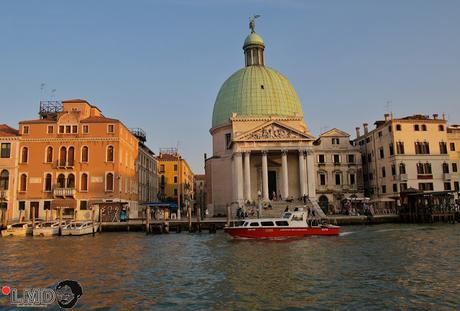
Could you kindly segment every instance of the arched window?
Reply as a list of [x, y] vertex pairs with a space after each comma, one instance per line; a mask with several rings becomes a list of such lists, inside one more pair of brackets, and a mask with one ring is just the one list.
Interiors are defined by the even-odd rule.
[[108, 173], [106, 176], [106, 191], [114, 191], [114, 175], [112, 173]]
[[67, 180], [67, 188], [75, 188], [75, 175], [73, 174], [69, 174]]
[[27, 176], [26, 174], [22, 174], [20, 178], [20, 191], [26, 191], [27, 189]]
[[89, 150], [87, 146], [83, 146], [82, 149], [81, 158], [81, 162], [86, 163], [88, 162], [89, 158]]
[[400, 163], [399, 168], [399, 173], [402, 174], [406, 174], [406, 168], [404, 163]]
[[50, 145], [48, 148], [47, 146], [46, 155], [46, 162], [48, 163], [52, 163], [53, 161], [53, 149]]
[[74, 166], [74, 147], [69, 147], [68, 150], [68, 154], [67, 165], [70, 166]]
[[45, 191], [49, 191], [48, 192], [52, 190], [51, 187], [52, 189], [52, 175], [50, 174], [46, 174], [45, 179]]
[[443, 173], [447, 174], [448, 172], [449, 174], [449, 165], [447, 163], [443, 163], [442, 165]]
[[8, 190], [9, 184], [9, 172], [7, 170], [3, 170], [0, 175], [0, 189], [4, 190]]
[[27, 147], [23, 147], [21, 155], [21, 163], [27, 163], [28, 161], [28, 149]]
[[65, 148], [64, 146], [60, 148], [60, 155], [59, 166], [66, 166], [67, 152], [66, 146]]
[[113, 162], [114, 160], [114, 147], [112, 146], [108, 146], [107, 149], [107, 157], [106, 155], [107, 162]]
[[65, 175], [63, 174], [59, 174], [57, 179], [57, 183], [59, 188], [65, 188]]
[[81, 180], [80, 185], [81, 191], [88, 191], [88, 175], [85, 173], [84, 172], [81, 176]]

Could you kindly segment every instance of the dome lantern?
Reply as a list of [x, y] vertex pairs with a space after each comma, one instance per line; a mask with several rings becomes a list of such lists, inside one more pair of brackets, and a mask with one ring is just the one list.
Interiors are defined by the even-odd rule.
[[243, 48], [245, 56], [245, 67], [252, 66], [264, 66], [264, 51], [265, 45], [262, 37], [255, 32], [255, 19], [261, 16], [260, 15], [256, 15], [250, 18], [249, 28], [251, 32], [246, 38], [244, 42]]

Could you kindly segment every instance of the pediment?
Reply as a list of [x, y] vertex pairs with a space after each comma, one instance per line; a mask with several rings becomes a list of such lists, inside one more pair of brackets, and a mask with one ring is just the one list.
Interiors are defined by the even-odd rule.
[[333, 128], [321, 134], [320, 137], [348, 137], [351, 136], [347, 133], [343, 131], [336, 128]]
[[279, 122], [271, 121], [252, 129], [239, 135], [235, 137], [234, 141], [310, 141], [316, 139], [311, 134], [300, 131]]

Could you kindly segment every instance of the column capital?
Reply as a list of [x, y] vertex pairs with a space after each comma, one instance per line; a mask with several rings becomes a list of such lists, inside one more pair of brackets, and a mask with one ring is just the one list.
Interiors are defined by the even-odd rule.
[[246, 155], [250, 155], [251, 153], [251, 151], [249, 150], [242, 152]]
[[313, 155], [314, 151], [312, 149], [308, 149], [305, 151], [307, 155]]
[[306, 150], [304, 149], [300, 149], [298, 150], [299, 154], [300, 155], [304, 155], [305, 157]]
[[261, 150], [261, 152], [263, 155], [267, 155], [268, 151], [269, 150]]
[[282, 155], [286, 155], [288, 152], [288, 150], [286, 149], [282, 149], [281, 152]]

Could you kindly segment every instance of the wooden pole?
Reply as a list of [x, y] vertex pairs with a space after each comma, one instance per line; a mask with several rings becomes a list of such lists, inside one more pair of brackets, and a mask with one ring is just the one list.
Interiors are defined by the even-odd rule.
[[35, 225], [35, 206], [33, 206], [32, 210], [31, 208], [32, 212], [32, 226], [34, 229]]
[[50, 211], [46, 210], [45, 215], [45, 221], [48, 222], [48, 216], [49, 212]]
[[197, 210], [197, 214], [196, 216], [197, 218], [198, 232], [201, 232], [201, 209], [198, 205]]
[[98, 215], [99, 227], [99, 232], [102, 232], [102, 221], [101, 214], [102, 212], [100, 207], [98, 204], [98, 213], [99, 217]]
[[147, 235], [150, 231], [150, 206], [147, 206], [146, 209], [146, 233]]
[[94, 237], [95, 234], [95, 220], [94, 222], [95, 215], [95, 211], [96, 210], [92, 209], [92, 218], [91, 216], [92, 220], [92, 233]]
[[227, 226], [230, 226], [231, 212], [231, 205], [229, 204], [227, 204]]
[[188, 221], [189, 231], [190, 233], [192, 230], [192, 217], [191, 208], [190, 204], [187, 204]]
[[62, 208], [59, 208], [59, 235], [62, 235]]

